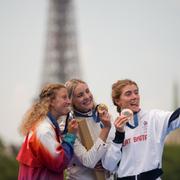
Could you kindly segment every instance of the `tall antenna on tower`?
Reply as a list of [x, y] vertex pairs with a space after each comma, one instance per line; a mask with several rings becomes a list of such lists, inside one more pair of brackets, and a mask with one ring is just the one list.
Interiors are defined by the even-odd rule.
[[58, 82], [63, 83], [68, 80], [72, 78], [80, 78], [81, 76], [80, 67], [77, 44], [76, 34], [75, 17], [73, 0], [49, 0], [49, 9], [47, 34], [47, 38], [45, 56], [43, 71], [42, 78], [42, 85], [51, 82]]

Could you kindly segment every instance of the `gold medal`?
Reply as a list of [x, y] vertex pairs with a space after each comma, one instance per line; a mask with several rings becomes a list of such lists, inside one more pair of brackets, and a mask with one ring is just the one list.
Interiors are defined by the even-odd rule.
[[108, 111], [108, 107], [104, 104], [99, 104], [97, 108], [98, 113], [102, 113], [104, 110], [107, 111]]

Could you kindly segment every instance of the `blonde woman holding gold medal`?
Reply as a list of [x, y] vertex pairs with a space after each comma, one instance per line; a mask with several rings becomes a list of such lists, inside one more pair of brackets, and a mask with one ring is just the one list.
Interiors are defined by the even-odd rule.
[[75, 117], [79, 123], [79, 132], [78, 137], [75, 142], [74, 149], [74, 157], [67, 170], [68, 179], [73, 180], [95, 180], [108, 179], [109, 174], [103, 170], [101, 163], [101, 159], [105, 154], [107, 149], [107, 145], [106, 141], [111, 127], [110, 116], [107, 109], [106, 105], [99, 105], [97, 106], [94, 102], [93, 96], [88, 86], [84, 81], [77, 79], [72, 79], [65, 83], [69, 96], [71, 100], [73, 112]]

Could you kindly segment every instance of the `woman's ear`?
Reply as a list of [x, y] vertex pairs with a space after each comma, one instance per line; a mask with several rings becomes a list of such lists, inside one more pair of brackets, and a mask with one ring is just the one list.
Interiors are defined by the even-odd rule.
[[50, 107], [54, 107], [54, 99], [50, 100], [49, 108]]
[[118, 105], [119, 99], [115, 99], [114, 101], [116, 105]]
[[117, 106], [121, 107], [121, 102], [119, 98], [117, 99], [114, 100], [114, 101]]

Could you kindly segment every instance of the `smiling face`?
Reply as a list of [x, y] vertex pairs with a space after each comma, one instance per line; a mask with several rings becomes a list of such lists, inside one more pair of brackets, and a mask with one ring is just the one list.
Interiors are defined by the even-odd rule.
[[67, 115], [70, 110], [70, 99], [68, 98], [68, 94], [66, 88], [62, 88], [58, 90], [56, 90], [55, 98], [51, 100], [50, 107], [50, 111], [54, 117], [58, 118], [60, 116]]
[[133, 111], [134, 112], [138, 112], [140, 109], [139, 104], [140, 106], [140, 99], [138, 87], [134, 84], [131, 84], [124, 86], [121, 91], [121, 94], [118, 99], [115, 100], [116, 105], [120, 107], [122, 109], [128, 108], [129, 109]]
[[72, 100], [72, 104], [74, 107], [76, 109], [81, 112], [87, 112], [93, 109], [94, 105], [93, 98], [93, 96], [91, 92], [86, 83], [78, 83], [73, 92]]

